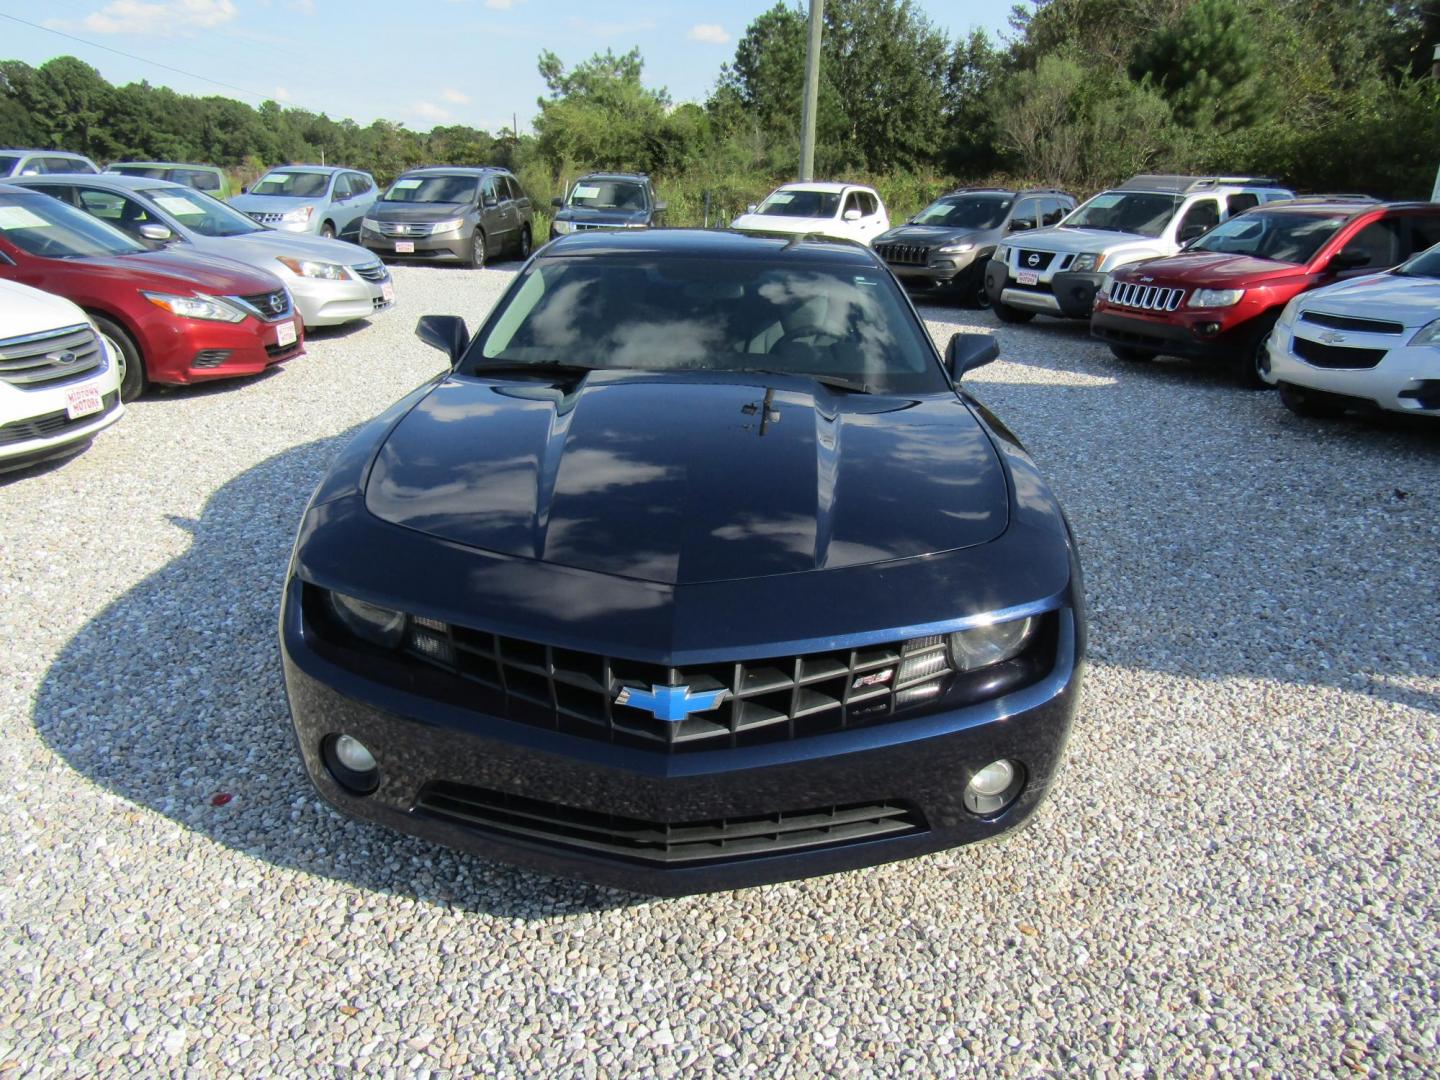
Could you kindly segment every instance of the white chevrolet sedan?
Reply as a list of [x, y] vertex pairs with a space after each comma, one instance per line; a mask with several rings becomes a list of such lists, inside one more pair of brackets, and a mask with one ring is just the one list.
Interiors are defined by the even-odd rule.
[[1334, 416], [1355, 407], [1440, 416], [1440, 248], [1438, 244], [1391, 270], [1300, 294], [1285, 308], [1269, 340], [1268, 382], [1279, 387], [1283, 403], [1299, 416]]
[[753, 205], [731, 223], [731, 228], [749, 233], [812, 234], [853, 240], [870, 245], [875, 237], [889, 228], [888, 214], [877, 192], [871, 187], [846, 183], [813, 182], [781, 185], [757, 206]]

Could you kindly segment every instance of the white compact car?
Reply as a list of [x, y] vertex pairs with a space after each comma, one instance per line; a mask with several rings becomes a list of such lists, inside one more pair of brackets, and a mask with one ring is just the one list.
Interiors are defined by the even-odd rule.
[[1267, 381], [1279, 387], [1283, 403], [1299, 416], [1335, 416], [1353, 407], [1440, 416], [1440, 248], [1438, 244], [1388, 272], [1357, 278], [1296, 296], [1285, 308], [1269, 340]]
[[119, 367], [85, 313], [69, 300], [17, 283], [0, 281], [0, 472], [21, 468], [84, 450], [96, 433], [117, 421], [125, 411], [119, 397]]
[[815, 234], [853, 240], [869, 245], [877, 235], [889, 229], [889, 216], [875, 189], [863, 185], [818, 182], [785, 184], [778, 188], [757, 206], [751, 206], [731, 223], [731, 228], [750, 233], [772, 233], [788, 235]]

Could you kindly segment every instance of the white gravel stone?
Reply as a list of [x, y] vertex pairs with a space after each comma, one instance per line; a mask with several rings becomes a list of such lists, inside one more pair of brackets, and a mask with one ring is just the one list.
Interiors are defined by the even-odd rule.
[[1436, 712], [1440, 702], [1436, 553], [1440, 548], [1440, 446], [1435, 425], [1298, 421], [1269, 394], [1234, 389], [1224, 374], [1178, 363], [1122, 366], [1073, 323], [1001, 327], [989, 314], [925, 306], [937, 342], [964, 326], [998, 333], [1005, 358], [968, 382], [1027, 444], [1065, 500], [1083, 549], [1092, 609], [1092, 660], [1065, 771], [1034, 826], [1003, 842], [811, 881], [665, 902], [519, 872], [341, 818], [312, 794], [292, 747], [274, 642], [279, 590], [300, 508], [348, 432], [445, 365], [411, 334], [420, 313], [460, 313], [474, 326], [511, 277], [513, 264], [483, 271], [398, 268], [398, 309], [372, 324], [312, 334], [306, 356], [261, 379], [148, 395], [78, 459], [0, 481], [0, 927], [0, 1074], [408, 1076], [811, 1075], [1158, 1075], [1358, 1073], [1419, 1076], [1440, 1073], [1440, 943]]

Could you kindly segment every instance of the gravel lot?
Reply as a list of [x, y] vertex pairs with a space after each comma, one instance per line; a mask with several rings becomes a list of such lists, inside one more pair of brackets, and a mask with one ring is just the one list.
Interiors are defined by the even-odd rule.
[[260, 380], [148, 396], [79, 459], [0, 482], [0, 833], [0, 1075], [671, 1075], [689, 1067], [723, 1075], [1182, 1074], [1440, 1074], [1440, 791], [1436, 730], [1440, 683], [1436, 553], [1440, 548], [1440, 425], [1301, 421], [1215, 372], [1176, 364], [1121, 367], [1077, 325], [1000, 326], [989, 314], [925, 306], [938, 341], [963, 325], [998, 331], [1005, 360], [973, 375], [971, 388], [1023, 438], [1064, 497], [1084, 550], [1092, 610], [1092, 663], [1065, 773], [1034, 827], [1001, 843], [823, 879], [676, 901], [654, 901], [525, 874], [342, 819], [314, 797], [292, 749], [274, 639], [280, 583], [301, 507], [347, 431], [444, 366], [411, 332], [419, 313], [464, 313], [473, 327], [509, 278], [514, 264], [485, 271], [400, 268], [398, 309], [371, 326], [313, 334], [306, 357]]

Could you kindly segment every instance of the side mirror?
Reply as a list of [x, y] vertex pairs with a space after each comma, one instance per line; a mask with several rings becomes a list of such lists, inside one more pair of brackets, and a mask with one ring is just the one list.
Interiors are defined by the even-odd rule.
[[487, 194], [482, 197], [482, 205], [485, 207], [494, 207], [498, 205], [498, 199], [496, 195], [492, 194]]
[[553, 207], [560, 208], [564, 207], [564, 198], [557, 196], [552, 197], [551, 204]]
[[240, 189], [240, 194], [246, 194], [250, 191], [249, 185], [242, 185]]
[[416, 327], [416, 336], [422, 341], [447, 354], [453, 367], [469, 344], [469, 333], [463, 318], [449, 315], [425, 315], [420, 318]]
[[654, 204], [654, 213], [664, 213], [668, 208], [668, 203], [664, 201], [656, 201]]
[[161, 224], [147, 223], [139, 226], [138, 232], [142, 239], [155, 242], [167, 242], [173, 239], [173, 233], [169, 228]]
[[1010, 232], [1031, 231], [1036, 229], [1037, 225], [1035, 219], [1025, 218], [1016, 218], [1011, 221], [1008, 231]]
[[1336, 273], [1357, 269], [1366, 266], [1370, 261], [1370, 253], [1358, 248], [1350, 247], [1341, 250], [1330, 259], [1326, 267], [1327, 272]]
[[999, 357], [999, 347], [996, 339], [993, 335], [981, 333], [962, 333], [955, 333], [948, 344], [946, 352], [946, 361], [954, 380], [957, 384], [966, 373], [991, 362]]
[[748, 204], [746, 208], [746, 213], [751, 214], [755, 213], [757, 209], [757, 204]]
[[852, 222], [860, 220], [862, 216], [861, 212], [857, 209], [849, 209], [844, 212], [842, 216], [843, 221]]

